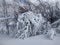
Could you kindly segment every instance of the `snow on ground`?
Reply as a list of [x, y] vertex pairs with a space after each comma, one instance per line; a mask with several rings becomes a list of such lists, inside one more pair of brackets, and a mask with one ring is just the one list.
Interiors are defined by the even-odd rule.
[[38, 35], [40, 36], [31, 37], [24, 40], [20, 39], [14, 39], [10, 38], [6, 39], [6, 38], [2, 40], [0, 40], [0, 45], [60, 45], [60, 37], [56, 37], [54, 40], [50, 40], [46, 39], [41, 35], [42, 36]]

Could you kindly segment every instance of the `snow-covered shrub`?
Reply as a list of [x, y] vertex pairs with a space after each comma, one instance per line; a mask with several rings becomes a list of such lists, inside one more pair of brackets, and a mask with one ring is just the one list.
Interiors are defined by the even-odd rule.
[[60, 9], [58, 5], [59, 5], [59, 2], [58, 1], [54, 3], [53, 1], [53, 3], [51, 2], [40, 0], [34, 0], [36, 1], [30, 0], [25, 0], [22, 2], [21, 2], [18, 0], [13, 0], [10, 4], [9, 2], [5, 0], [1, 0], [0, 3], [1, 1], [0, 7], [1, 5], [0, 10], [0, 18], [4, 19], [3, 20], [2, 22], [1, 20], [0, 27], [0, 33], [9, 34], [12, 38], [12, 36], [18, 38], [23, 38], [21, 39], [27, 38], [33, 36], [39, 35], [42, 34], [47, 36], [52, 39], [53, 39], [55, 32], [56, 31], [58, 33], [60, 33], [60, 21], [57, 19], [60, 19]]
[[47, 38], [49, 38], [53, 40], [55, 36], [56, 33], [54, 28], [52, 28], [48, 30], [47, 35], [46, 33]]
[[56, 33], [60, 34], [60, 26], [58, 26], [57, 30], [56, 28]]
[[6, 22], [6, 20], [2, 18], [0, 20], [0, 33], [5, 34], [7, 33]]
[[[19, 15], [19, 17], [18, 17], [18, 25], [17, 26], [18, 26], [18, 32], [17, 32], [16, 37], [20, 37], [25, 32], [25, 34], [24, 35], [27, 35], [27, 37], [34, 36], [34, 35], [37, 35], [37, 33], [40, 33], [39, 30], [41, 30], [43, 28], [41, 27], [43, 23], [45, 22], [45, 21], [41, 14], [38, 14], [39, 15], [35, 14], [33, 12], [30, 11], [22, 14], [23, 14]], [[25, 27], [26, 27], [26, 30]], [[22, 33], [21, 33], [22, 30]], [[19, 25], [19, 24], [21, 24]], [[19, 28], [19, 27], [21, 27]], [[19, 35], [19, 34], [21, 34]], [[22, 27], [21, 26], [22, 26]], [[27, 27], [26, 26], [27, 26]], [[33, 27], [32, 27], [33, 26]]]

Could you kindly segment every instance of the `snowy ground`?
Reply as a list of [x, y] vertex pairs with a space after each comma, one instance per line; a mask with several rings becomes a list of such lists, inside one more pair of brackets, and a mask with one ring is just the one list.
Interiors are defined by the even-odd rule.
[[[60, 45], [60, 37], [55, 37], [55, 39], [54, 40], [49, 40], [44, 38], [43, 36], [35, 36], [35, 37], [31, 37], [24, 40], [21, 39], [12, 39], [8, 37], [7, 36], [3, 38], [2, 38], [2, 41], [1, 38], [2, 36], [0, 37], [0, 45]], [[7, 38], [6, 38], [7, 37]]]

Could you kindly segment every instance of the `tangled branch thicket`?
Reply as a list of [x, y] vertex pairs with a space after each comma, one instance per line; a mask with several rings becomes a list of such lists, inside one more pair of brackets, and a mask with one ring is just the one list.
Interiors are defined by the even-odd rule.
[[39, 5], [34, 5], [32, 2], [28, 1], [25, 0], [25, 1], [21, 3], [20, 1], [14, 0], [13, 0], [13, 4], [12, 2], [11, 4], [7, 2], [4, 0], [2, 0], [0, 6], [1, 10], [0, 11], [0, 34], [4, 34], [8, 35], [12, 37], [24, 39], [25, 38], [32, 37], [30, 36], [43, 35], [49, 37], [51, 39], [53, 39], [55, 35], [60, 33], [60, 9], [59, 5], [60, 1], [59, 3], [58, 1], [53, 4], [53, 3], [46, 2], [38, 0], [36, 1], [39, 1]]

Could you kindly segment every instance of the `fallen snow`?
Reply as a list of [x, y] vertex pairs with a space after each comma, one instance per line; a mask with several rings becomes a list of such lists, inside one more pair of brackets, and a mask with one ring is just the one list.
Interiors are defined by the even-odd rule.
[[0, 44], [3, 45], [60, 45], [60, 37], [56, 37], [54, 40], [50, 40], [46, 39], [41, 35], [42, 36], [38, 35], [40, 36], [31, 37], [24, 40], [20, 39], [15, 39], [9, 38], [1, 40], [0, 39]]

